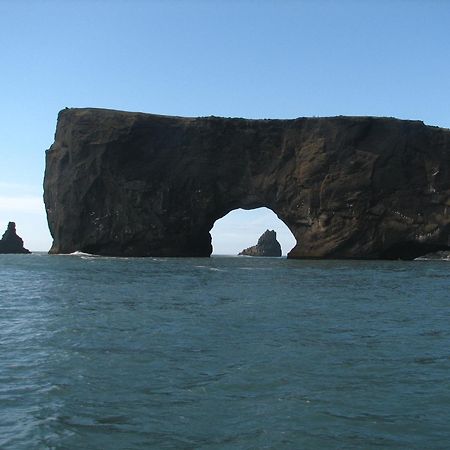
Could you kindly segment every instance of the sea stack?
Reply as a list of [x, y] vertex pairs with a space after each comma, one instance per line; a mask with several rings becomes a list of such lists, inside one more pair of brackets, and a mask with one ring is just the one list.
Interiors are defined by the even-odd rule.
[[256, 245], [243, 250], [239, 255], [249, 256], [272, 257], [280, 257], [282, 254], [280, 243], [276, 240], [276, 232], [273, 230], [266, 230], [260, 237]]
[[0, 253], [7, 254], [28, 254], [32, 252], [24, 248], [23, 241], [16, 233], [16, 226], [15, 222], [9, 222], [6, 230], [3, 235], [2, 239], [0, 241]]

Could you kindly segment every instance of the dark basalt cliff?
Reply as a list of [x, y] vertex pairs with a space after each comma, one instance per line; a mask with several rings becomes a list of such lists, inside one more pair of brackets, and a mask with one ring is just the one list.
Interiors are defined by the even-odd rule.
[[238, 255], [249, 256], [278, 257], [281, 257], [282, 253], [281, 247], [280, 243], [276, 240], [276, 232], [273, 230], [266, 230], [260, 237], [256, 245], [245, 249]]
[[0, 254], [28, 254], [32, 252], [24, 248], [24, 244], [22, 239], [17, 235], [16, 230], [16, 226], [15, 222], [9, 222], [7, 228], [2, 237], [0, 241]]
[[47, 152], [44, 192], [49, 227], [54, 240], [50, 253], [69, 253], [77, 250], [104, 255], [141, 256], [209, 256], [212, 250], [210, 232], [215, 221], [236, 208], [250, 209], [264, 206], [272, 209], [294, 234], [297, 244], [287, 257], [294, 258], [413, 258], [430, 252], [449, 249], [450, 209], [450, 130], [426, 126], [422, 122], [370, 117], [301, 118], [292, 120], [253, 120], [210, 117], [200, 118], [184, 118], [96, 109], [66, 109], [59, 113], [55, 142]]

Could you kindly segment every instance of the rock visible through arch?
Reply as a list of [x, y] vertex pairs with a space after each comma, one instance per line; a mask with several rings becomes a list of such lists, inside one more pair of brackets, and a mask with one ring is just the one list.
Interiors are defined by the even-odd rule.
[[450, 130], [426, 126], [422, 122], [370, 117], [301, 118], [292, 120], [253, 120], [210, 117], [185, 118], [97, 109], [65, 109], [59, 113], [55, 141], [47, 152], [44, 185], [44, 196], [49, 226], [53, 239], [51, 253], [70, 253], [75, 251], [118, 256], [209, 256], [212, 250], [209, 232], [217, 219], [238, 208], [250, 209], [264, 206], [273, 210], [292, 232], [298, 243], [289, 253], [288, 258], [413, 258], [429, 252], [449, 249], [450, 209]]
[[238, 255], [249, 256], [274, 257], [281, 257], [282, 253], [281, 246], [276, 237], [276, 232], [273, 230], [266, 230], [260, 237], [256, 245], [247, 248], [241, 251]]

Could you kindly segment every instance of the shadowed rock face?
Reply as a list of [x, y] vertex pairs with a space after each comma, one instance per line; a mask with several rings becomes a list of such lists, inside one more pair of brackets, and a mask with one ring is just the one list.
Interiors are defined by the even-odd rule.
[[276, 232], [273, 230], [266, 230], [260, 237], [256, 245], [245, 249], [238, 255], [251, 256], [278, 257], [282, 257], [282, 252], [280, 243], [276, 240]]
[[9, 222], [7, 228], [2, 237], [0, 241], [0, 253], [9, 254], [28, 254], [31, 252], [24, 248], [23, 241], [16, 233], [16, 226], [15, 222]]
[[288, 258], [413, 258], [429, 252], [449, 249], [450, 209], [450, 130], [426, 126], [422, 122], [369, 117], [302, 118], [291, 120], [254, 120], [215, 118], [183, 118], [95, 109], [66, 109], [59, 113], [55, 142], [47, 152], [44, 191], [49, 227], [54, 240], [50, 253], [70, 253], [76, 250], [105, 255], [138, 256], [209, 256], [212, 250], [210, 232], [215, 221], [234, 209], [268, 207], [290, 228], [298, 243], [289, 253]]

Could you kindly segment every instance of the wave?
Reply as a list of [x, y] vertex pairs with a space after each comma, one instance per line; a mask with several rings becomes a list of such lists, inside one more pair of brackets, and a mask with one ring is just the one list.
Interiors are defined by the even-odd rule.
[[414, 261], [450, 261], [450, 256], [440, 258], [432, 257], [421, 256], [414, 259]]
[[194, 267], [199, 268], [206, 269], [212, 271], [227, 272], [225, 271], [227, 270], [218, 268], [214, 267], [211, 267], [203, 265], [197, 265]]
[[92, 254], [79, 251], [77, 251], [67, 254], [69, 256], [92, 257], [96, 257], [100, 255], [98, 255]]
[[438, 252], [427, 254], [414, 259], [416, 260], [414, 261], [450, 261], [450, 251], [438, 251]]

